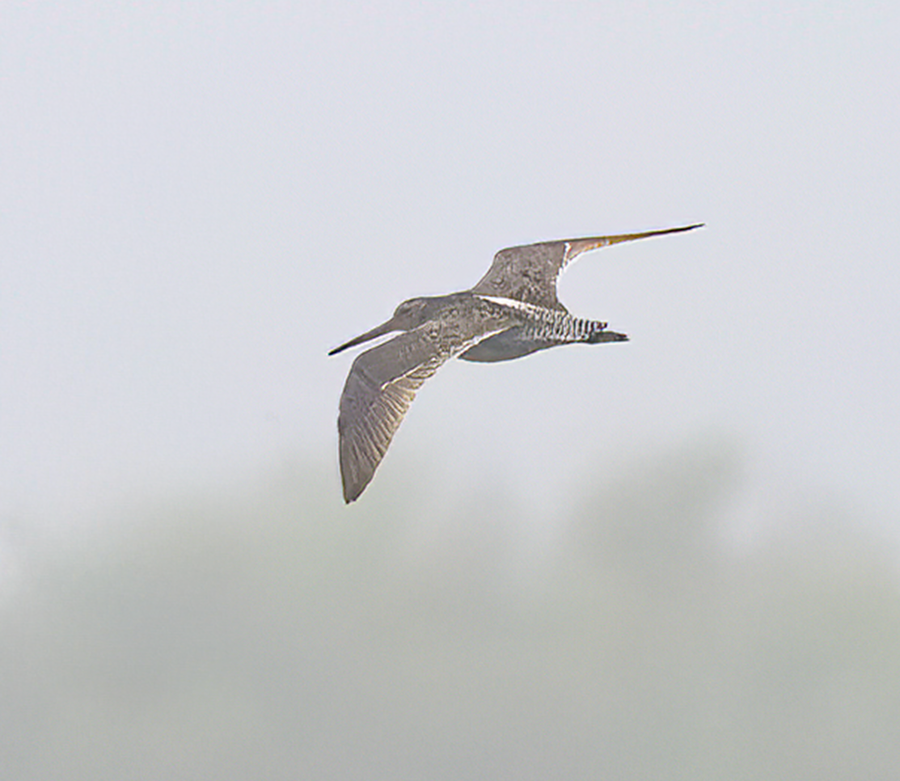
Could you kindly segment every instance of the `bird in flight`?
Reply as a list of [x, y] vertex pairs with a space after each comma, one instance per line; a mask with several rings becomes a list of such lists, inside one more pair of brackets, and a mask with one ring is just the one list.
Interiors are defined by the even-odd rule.
[[415, 298], [402, 302], [388, 321], [330, 351], [329, 356], [397, 330], [400, 334], [360, 354], [354, 361], [341, 394], [338, 423], [340, 464], [345, 502], [355, 501], [369, 484], [419, 387], [452, 357], [482, 363], [509, 360], [563, 344], [627, 341], [627, 335], [607, 330], [607, 323], [573, 317], [557, 298], [557, 280], [562, 270], [581, 253], [622, 242], [696, 229], [703, 224], [618, 235], [545, 242], [499, 250], [486, 274], [469, 290], [443, 296]]

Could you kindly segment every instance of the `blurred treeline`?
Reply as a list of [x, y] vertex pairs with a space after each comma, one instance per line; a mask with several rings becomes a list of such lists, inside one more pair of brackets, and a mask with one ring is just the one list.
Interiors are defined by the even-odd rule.
[[0, 608], [0, 776], [6, 779], [599, 779], [900, 779], [900, 595], [897, 563], [871, 527], [825, 502], [759, 520], [773, 532], [751, 545], [734, 544], [727, 527], [740, 515], [741, 458], [732, 448], [713, 442], [648, 457], [593, 485], [541, 545], [526, 544], [510, 497], [473, 493], [443, 507], [422, 508], [423, 486], [410, 486], [401, 496], [373, 490], [351, 509], [325, 489], [322, 475], [293, 466], [241, 487], [143, 504], [65, 549], [25, 551], [19, 583]]

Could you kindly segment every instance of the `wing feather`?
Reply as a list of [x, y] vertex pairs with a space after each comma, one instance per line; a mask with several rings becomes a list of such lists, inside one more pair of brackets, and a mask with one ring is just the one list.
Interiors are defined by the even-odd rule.
[[487, 272], [471, 290], [475, 293], [509, 298], [548, 308], [567, 311], [557, 298], [556, 284], [560, 273], [575, 257], [584, 252], [618, 243], [671, 233], [686, 231], [701, 226], [697, 224], [688, 226], [628, 234], [553, 241], [503, 249], [496, 253], [492, 264]]
[[341, 398], [338, 424], [340, 444], [339, 453], [345, 502], [352, 502], [361, 494], [371, 480], [392, 439], [422, 384], [436, 372], [440, 366], [464, 348], [444, 344], [430, 336], [426, 329], [417, 329], [400, 335], [356, 357], [346, 381]]

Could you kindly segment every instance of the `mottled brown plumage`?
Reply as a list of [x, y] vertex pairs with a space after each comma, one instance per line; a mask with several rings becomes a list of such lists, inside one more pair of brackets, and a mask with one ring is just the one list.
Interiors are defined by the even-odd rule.
[[557, 299], [556, 285], [560, 272], [580, 253], [621, 242], [689, 230], [701, 225], [611, 236], [553, 241], [499, 250], [485, 276], [470, 290], [445, 296], [411, 299], [400, 304], [390, 320], [331, 351], [330, 355], [390, 332], [401, 331], [399, 335], [359, 355], [353, 363], [341, 397], [338, 423], [340, 462], [345, 502], [356, 500], [372, 478], [419, 387], [448, 360], [455, 357], [481, 362], [509, 360], [561, 344], [626, 341], [626, 335], [605, 330], [607, 324], [573, 317]]

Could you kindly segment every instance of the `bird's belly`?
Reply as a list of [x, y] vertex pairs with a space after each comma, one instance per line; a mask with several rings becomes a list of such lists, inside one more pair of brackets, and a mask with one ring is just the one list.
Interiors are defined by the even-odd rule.
[[559, 342], [538, 339], [526, 336], [523, 327], [517, 326], [484, 339], [460, 355], [461, 359], [478, 362], [496, 362], [515, 359], [546, 348], [553, 346]]

